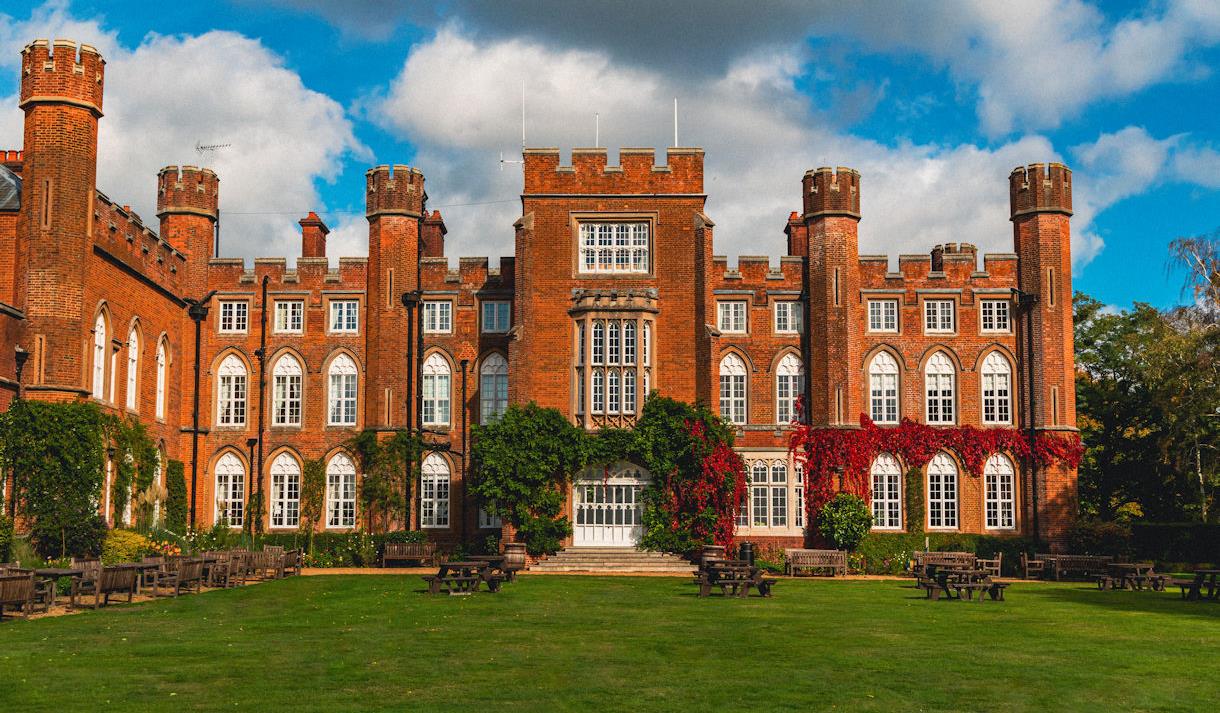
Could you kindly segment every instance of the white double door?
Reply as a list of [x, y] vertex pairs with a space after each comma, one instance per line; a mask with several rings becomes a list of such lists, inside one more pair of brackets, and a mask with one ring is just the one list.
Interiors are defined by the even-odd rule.
[[583, 472], [574, 485], [573, 504], [574, 546], [633, 547], [640, 543], [644, 531], [642, 519], [643, 500], [642, 493], [648, 482], [647, 471], [628, 463], [621, 463], [610, 467], [592, 466]]

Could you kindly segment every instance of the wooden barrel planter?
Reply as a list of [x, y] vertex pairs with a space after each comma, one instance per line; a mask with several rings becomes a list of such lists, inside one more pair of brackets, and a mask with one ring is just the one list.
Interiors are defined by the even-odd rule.
[[701, 551], [698, 564], [701, 568], [705, 566], [707, 560], [712, 559], [724, 559], [726, 555], [724, 546], [714, 545], [704, 545]]
[[514, 569], [524, 569], [526, 565], [526, 546], [524, 543], [508, 542], [503, 544], [505, 560], [505, 568]]

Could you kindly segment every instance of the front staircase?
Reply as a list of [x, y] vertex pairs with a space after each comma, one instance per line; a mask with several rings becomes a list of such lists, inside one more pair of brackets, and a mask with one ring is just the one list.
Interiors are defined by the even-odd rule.
[[687, 560], [672, 554], [646, 551], [628, 547], [569, 547], [529, 568], [530, 572], [590, 572], [612, 574], [639, 573], [685, 575], [692, 574], [696, 568]]

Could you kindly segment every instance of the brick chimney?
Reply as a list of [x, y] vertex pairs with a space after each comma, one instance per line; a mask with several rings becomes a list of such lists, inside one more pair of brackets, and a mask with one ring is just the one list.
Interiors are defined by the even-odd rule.
[[326, 237], [329, 232], [328, 228], [312, 210], [307, 216], [299, 221], [302, 229], [302, 257], [310, 258], [319, 257], [326, 257]]
[[423, 247], [422, 257], [444, 257], [444, 235], [448, 232], [439, 210], [435, 210], [424, 218], [422, 235]]

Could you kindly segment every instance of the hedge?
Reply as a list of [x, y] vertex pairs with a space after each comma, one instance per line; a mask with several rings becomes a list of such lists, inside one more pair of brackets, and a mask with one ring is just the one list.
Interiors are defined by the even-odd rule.
[[0, 513], [0, 562], [6, 562], [10, 561], [10, 553], [14, 535], [14, 525], [13, 520]]
[[[381, 534], [324, 532], [314, 534], [312, 553], [306, 551], [306, 565], [313, 567], [379, 567], [386, 542], [424, 542], [428, 540], [427, 534], [421, 531], [399, 531]], [[287, 549], [306, 549], [308, 537], [305, 532], [266, 534], [257, 540], [260, 545], [282, 546]]]
[[1171, 563], [1220, 564], [1220, 523], [1136, 523], [1131, 526], [1131, 548], [1137, 558]]
[[904, 572], [915, 553], [924, 551], [926, 537], [928, 549], [935, 551], [957, 551], [972, 552], [983, 558], [994, 558], [996, 554], [1002, 554], [1002, 572], [1007, 576], [1015, 575], [1019, 567], [1019, 557], [1022, 552], [1045, 551], [1032, 538], [946, 533], [869, 533], [851, 557], [853, 567], [870, 574], [899, 574]]

